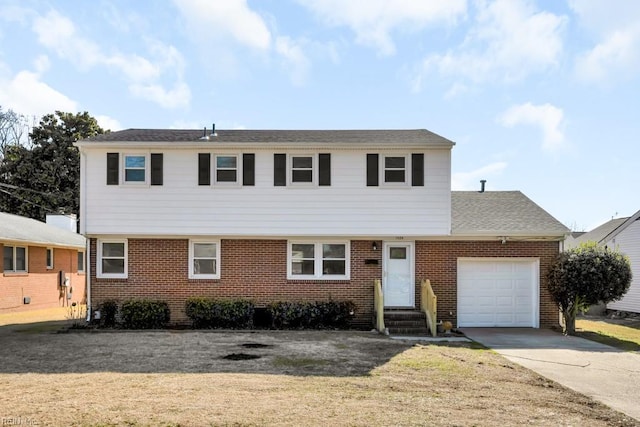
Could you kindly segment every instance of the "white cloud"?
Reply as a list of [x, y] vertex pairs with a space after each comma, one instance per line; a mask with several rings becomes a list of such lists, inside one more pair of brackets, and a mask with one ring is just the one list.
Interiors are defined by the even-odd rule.
[[395, 46], [392, 39], [392, 32], [397, 31], [418, 31], [430, 25], [441, 24], [452, 24], [466, 15], [466, 0], [431, 1], [417, 0], [396, 0], [392, 1], [384, 0], [299, 0], [299, 3], [308, 8], [329, 25], [349, 27], [355, 34], [357, 43], [376, 48], [381, 55], [390, 55], [395, 53]]
[[469, 172], [458, 172], [452, 174], [452, 190], [479, 190], [480, 186], [479, 181], [482, 179], [487, 179], [494, 176], [500, 175], [507, 166], [507, 162], [495, 162]]
[[13, 78], [8, 80], [0, 79], [0, 105], [10, 108], [17, 112], [30, 116], [40, 117], [56, 110], [67, 111], [77, 111], [77, 103], [63, 94], [48, 85], [42, 81], [39, 74], [31, 71], [24, 70], [17, 73]]
[[634, 1], [611, 1], [605, 2], [589, 0], [570, 1], [570, 6], [578, 16], [580, 24], [598, 39], [593, 47], [577, 56], [575, 66], [576, 75], [582, 80], [587, 82], [608, 83], [616, 82], [623, 78], [635, 77], [640, 70], [640, 22], [638, 18], [640, 14], [640, 2]]
[[119, 121], [109, 116], [103, 115], [97, 115], [95, 117], [99, 125], [105, 130], [117, 131], [123, 129], [123, 128]]
[[176, 6], [187, 21], [187, 29], [198, 34], [198, 37], [213, 38], [231, 38], [241, 45], [260, 50], [268, 50], [271, 45], [271, 34], [265, 22], [259, 14], [250, 9], [245, 0], [228, 0], [220, 1], [198, 0], [173, 0]]
[[565, 137], [561, 128], [563, 124], [564, 116], [563, 110], [550, 104], [534, 105], [530, 103], [516, 105], [511, 107], [507, 110], [498, 118], [498, 122], [506, 127], [513, 127], [517, 125], [530, 125], [541, 128], [543, 140], [542, 147], [545, 151], [555, 151], [561, 148], [565, 145]]
[[[94, 67], [104, 66], [118, 73], [129, 83], [129, 87], [133, 95], [153, 101], [166, 108], [182, 107], [190, 103], [190, 91], [187, 85], [182, 80], [183, 71], [185, 66], [183, 57], [175, 47], [161, 44], [153, 41], [149, 42], [149, 50], [154, 58], [148, 59], [136, 54], [127, 54], [117, 51], [107, 54], [97, 43], [83, 37], [77, 32], [72, 20], [51, 9], [46, 15], [36, 17], [33, 22], [33, 31], [37, 34], [39, 43], [55, 52], [59, 56], [69, 61], [82, 70], [87, 70]], [[174, 88], [170, 90], [164, 89], [160, 81], [167, 74], [175, 74]], [[177, 96], [173, 100], [168, 97]]]
[[288, 37], [281, 36], [276, 39], [275, 49], [277, 53], [283, 57], [286, 69], [288, 68], [293, 84], [300, 86], [305, 82], [310, 66], [309, 60], [305, 55], [300, 44], [292, 40]]
[[562, 35], [567, 19], [545, 11], [538, 11], [529, 0], [498, 0], [493, 2], [479, 2], [475, 22], [465, 39], [458, 47], [443, 54], [434, 54], [425, 58], [413, 82], [414, 89], [421, 89], [423, 79], [434, 71], [444, 76], [466, 79], [476, 83], [489, 81], [510, 82], [520, 80], [531, 73], [543, 71], [556, 66], [563, 49]]

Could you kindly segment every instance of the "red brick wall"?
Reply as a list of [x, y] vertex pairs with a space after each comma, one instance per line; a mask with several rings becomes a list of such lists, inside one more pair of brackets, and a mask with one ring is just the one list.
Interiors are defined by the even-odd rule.
[[[372, 326], [373, 306], [373, 280], [382, 276], [381, 245], [379, 241], [377, 252], [372, 250], [371, 241], [351, 241], [351, 279], [347, 281], [314, 281], [286, 280], [287, 240], [221, 240], [221, 278], [214, 280], [188, 280], [188, 239], [128, 239], [128, 279], [96, 279], [96, 239], [91, 239], [92, 301], [94, 308], [107, 299], [121, 300], [148, 297], [164, 300], [170, 304], [173, 322], [183, 323], [187, 321], [184, 311], [184, 301], [190, 296], [204, 296], [220, 298], [250, 298], [258, 307], [277, 301], [353, 300], [357, 304], [356, 325], [366, 327]], [[556, 325], [558, 318], [557, 311], [548, 294], [544, 280], [545, 272], [558, 250], [558, 242], [507, 242], [504, 246], [499, 242], [451, 242], [417, 241], [416, 246], [416, 281], [426, 278], [430, 279], [438, 299], [439, 319], [456, 321], [457, 257], [540, 257], [541, 297], [540, 309], [541, 327]], [[377, 259], [379, 264], [365, 264], [365, 259]], [[420, 303], [419, 286], [416, 286], [416, 305]]]
[[[85, 275], [77, 273], [77, 251], [72, 249], [54, 248], [54, 269], [46, 269], [46, 247], [28, 246], [28, 273], [7, 273], [3, 271], [3, 263], [0, 263], [0, 311], [5, 312], [15, 312], [50, 308], [67, 306], [73, 302], [84, 303], [86, 298], [85, 287]], [[72, 289], [72, 299], [68, 301], [65, 294], [58, 285], [58, 274], [60, 270], [64, 271]], [[23, 304], [23, 298], [27, 296], [31, 297], [31, 303], [27, 305]], [[0, 244], [0, 253], [3, 253], [4, 244]]]
[[[455, 326], [457, 317], [457, 258], [462, 257], [531, 257], [540, 259], [540, 327], [558, 326], [558, 308], [552, 300], [547, 289], [546, 280], [546, 272], [560, 250], [558, 242], [522, 242], [508, 241], [504, 244], [498, 241], [418, 241], [416, 245], [416, 279], [429, 279], [438, 299], [438, 320], [450, 320]], [[416, 302], [420, 301], [419, 289], [416, 289]]]

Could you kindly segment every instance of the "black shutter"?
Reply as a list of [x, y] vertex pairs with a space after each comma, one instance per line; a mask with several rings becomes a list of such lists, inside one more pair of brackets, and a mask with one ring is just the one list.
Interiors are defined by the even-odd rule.
[[210, 159], [211, 155], [208, 153], [198, 153], [198, 185], [210, 185], [210, 175], [211, 171], [210, 164]]
[[248, 186], [255, 186], [255, 154], [243, 154], [243, 185]]
[[119, 185], [119, 153], [107, 153], [107, 185]]
[[413, 153], [412, 156], [412, 186], [424, 186], [424, 154], [417, 154]]
[[274, 154], [274, 186], [286, 186], [286, 154]]
[[320, 153], [319, 156], [319, 186], [331, 186], [331, 154], [327, 153], [324, 154]]
[[163, 185], [163, 153], [152, 153], [150, 158], [151, 162], [151, 185]]
[[378, 154], [367, 154], [367, 186], [378, 186], [379, 176], [379, 165]]

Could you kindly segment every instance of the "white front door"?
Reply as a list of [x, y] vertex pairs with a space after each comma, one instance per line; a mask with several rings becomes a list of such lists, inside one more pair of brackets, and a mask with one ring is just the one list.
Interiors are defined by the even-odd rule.
[[414, 253], [414, 245], [410, 242], [405, 243], [385, 242], [383, 245], [384, 254], [383, 261], [383, 289], [384, 303], [385, 307], [415, 307]]

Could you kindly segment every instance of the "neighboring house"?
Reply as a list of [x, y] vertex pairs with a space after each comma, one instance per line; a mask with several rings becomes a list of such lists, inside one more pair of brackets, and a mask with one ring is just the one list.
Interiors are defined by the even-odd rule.
[[184, 301], [191, 296], [251, 298], [259, 307], [280, 300], [353, 300], [357, 306], [356, 325], [371, 326], [374, 305], [373, 280], [382, 279], [386, 308], [413, 310], [420, 306], [420, 280], [429, 279], [438, 298], [438, 318], [462, 326], [503, 326], [546, 327], [558, 324], [558, 311], [546, 289], [544, 275], [569, 230], [519, 192], [451, 192], [451, 150], [454, 143], [426, 130], [263, 131], [224, 130], [213, 133], [194, 130], [131, 129], [105, 134], [77, 142], [81, 155], [81, 231], [89, 240], [89, 301], [93, 308], [106, 299], [152, 297], [169, 301], [173, 321], [185, 323]]
[[[85, 303], [85, 260], [84, 256], [86, 243], [84, 236], [71, 231], [71, 222], [75, 226], [75, 216], [71, 218], [57, 215], [47, 216], [48, 221], [56, 224], [45, 223], [32, 219], [6, 213], [0, 213], [0, 249], [3, 254], [3, 263], [0, 272], [0, 312], [12, 312], [68, 306], [74, 302]], [[70, 224], [66, 230], [59, 227], [64, 223]]]
[[628, 291], [621, 300], [606, 304], [607, 309], [640, 313], [640, 210], [630, 217], [613, 219], [601, 225], [593, 230], [578, 237], [571, 245], [573, 247], [577, 246], [584, 242], [591, 241], [617, 250], [627, 255], [630, 261], [633, 275], [632, 283]]

